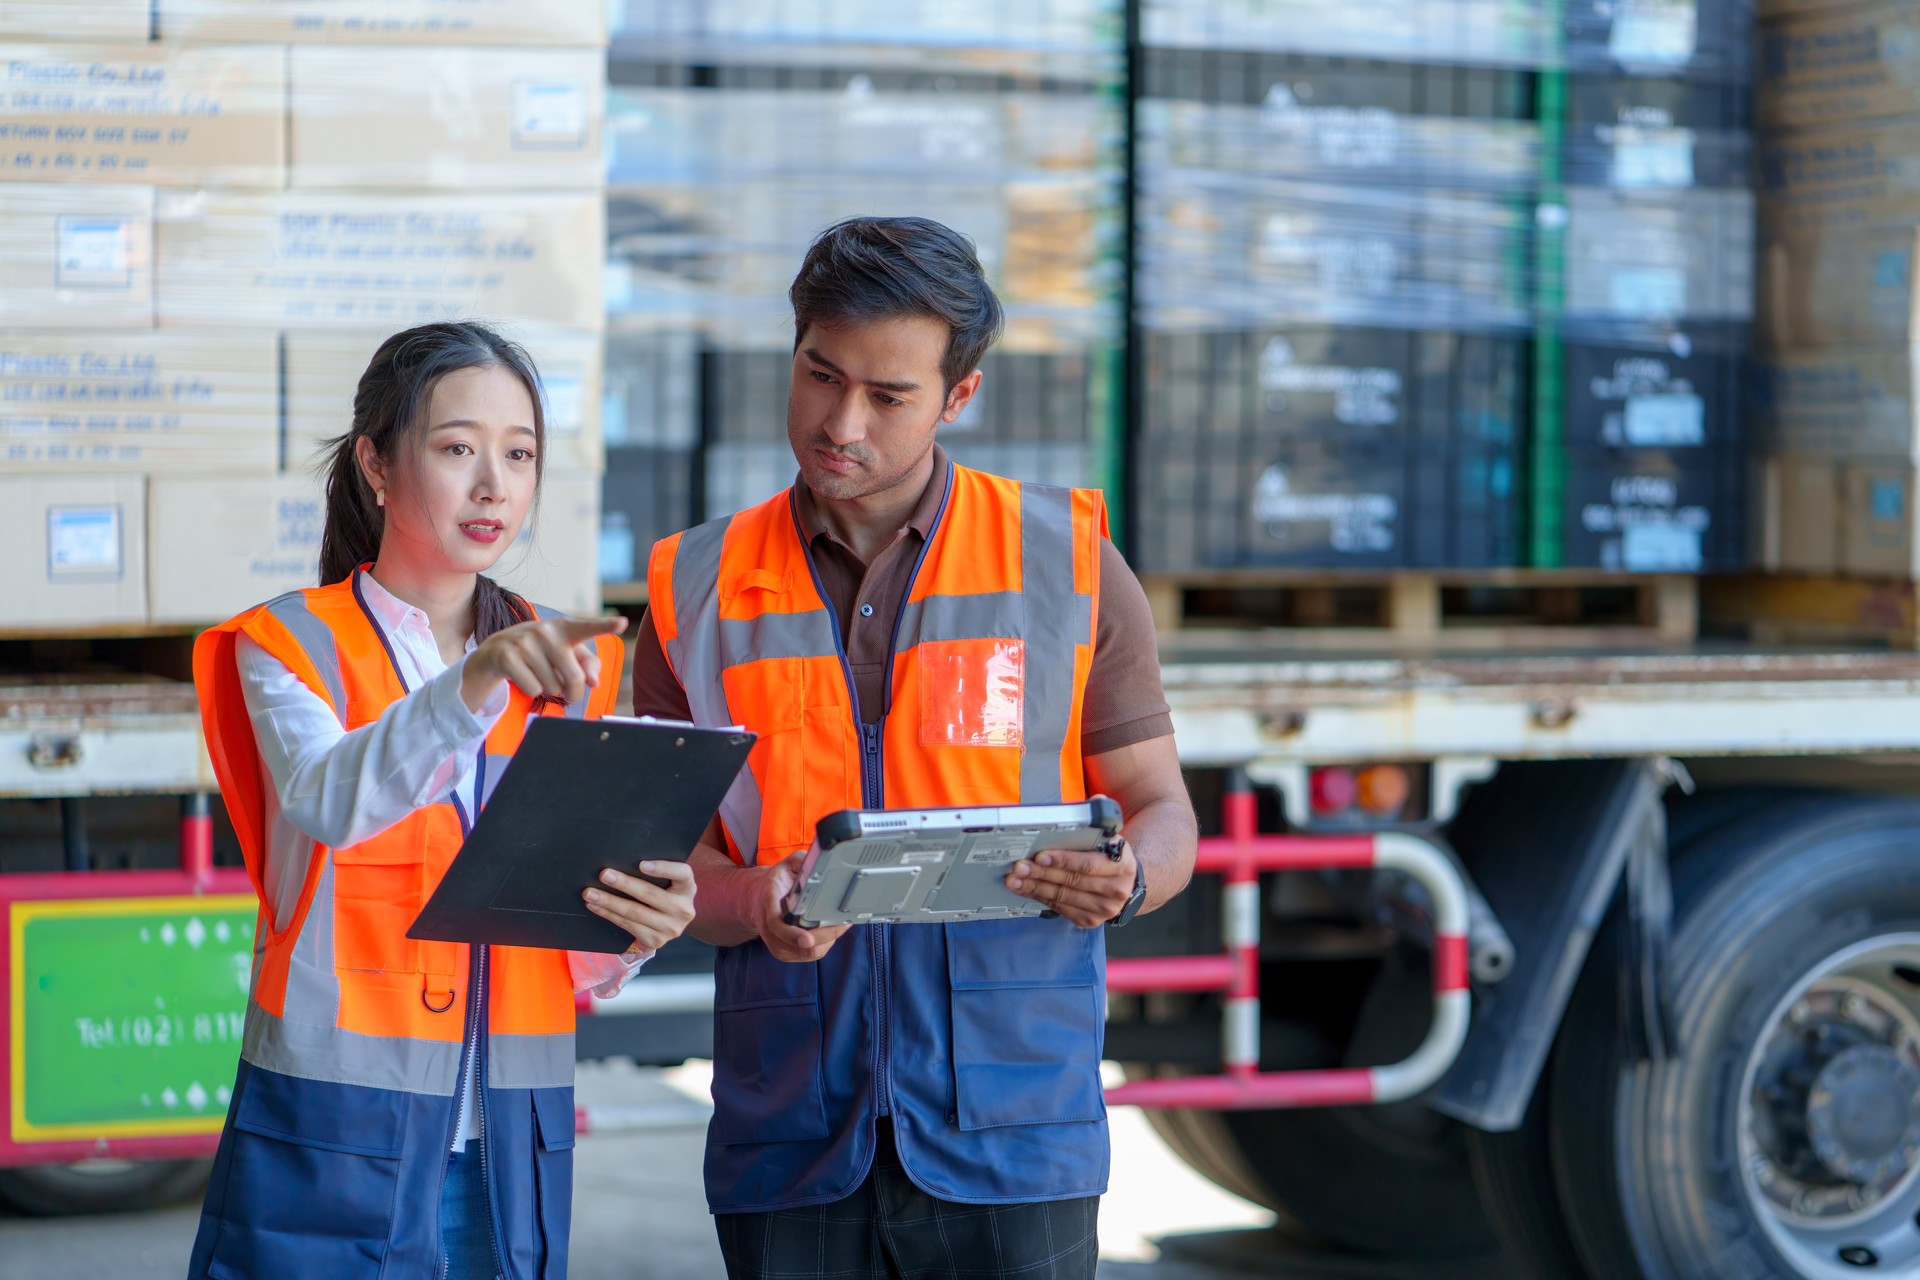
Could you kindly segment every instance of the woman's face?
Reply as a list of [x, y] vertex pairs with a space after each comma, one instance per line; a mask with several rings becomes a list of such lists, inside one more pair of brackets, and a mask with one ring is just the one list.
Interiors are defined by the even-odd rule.
[[382, 562], [397, 557], [417, 568], [466, 573], [486, 573], [517, 538], [532, 505], [537, 487], [534, 405], [524, 383], [507, 368], [492, 366], [464, 369], [442, 376], [430, 393], [425, 429], [415, 452], [383, 463], [363, 439], [361, 461], [376, 489], [385, 487], [385, 526], [380, 553]]

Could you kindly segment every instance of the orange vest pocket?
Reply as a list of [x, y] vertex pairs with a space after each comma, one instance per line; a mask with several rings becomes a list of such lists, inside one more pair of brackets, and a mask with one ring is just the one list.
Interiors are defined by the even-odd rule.
[[405, 937], [421, 903], [421, 865], [418, 859], [410, 863], [359, 863], [341, 860], [336, 853], [334, 896], [334, 942], [336, 967], [342, 970], [394, 973], [420, 972], [420, 943]]

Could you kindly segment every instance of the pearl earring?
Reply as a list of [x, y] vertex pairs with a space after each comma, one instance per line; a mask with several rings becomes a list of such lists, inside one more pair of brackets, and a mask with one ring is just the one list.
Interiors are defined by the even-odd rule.
[[385, 502], [385, 493], [384, 488], [376, 490], [376, 504], [384, 508]]

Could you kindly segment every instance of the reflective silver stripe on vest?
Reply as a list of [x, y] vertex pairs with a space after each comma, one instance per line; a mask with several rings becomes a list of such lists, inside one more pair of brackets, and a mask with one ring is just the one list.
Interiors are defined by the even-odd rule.
[[267, 603], [263, 608], [288, 630], [318, 672], [330, 695], [337, 715], [345, 724], [347, 716], [347, 706], [337, 646], [330, 628], [311, 612], [302, 592], [289, 592]]
[[1026, 645], [1023, 748], [1020, 770], [1021, 802], [1044, 803], [1060, 800], [1062, 784], [1060, 759], [1070, 726], [1074, 699], [1075, 645], [1090, 642], [1091, 597], [1075, 593], [1072, 490], [1047, 486], [1021, 485], [1023, 634]]
[[[734, 723], [727, 708], [721, 674], [725, 667], [718, 662], [720, 631], [718, 577], [725, 536], [732, 519], [726, 518], [683, 532], [677, 547], [672, 572], [676, 636], [665, 645], [670, 659], [687, 696], [691, 720], [702, 726], [723, 726]], [[721, 803], [720, 817], [745, 862], [751, 865], [758, 846], [762, 801], [750, 768], [742, 768]]]
[[340, 986], [335, 964], [334, 929], [335, 923], [334, 862], [330, 853], [324, 859], [311, 905], [302, 923], [289, 958], [284, 1008], [303, 1022], [337, 1023], [340, 1001]]
[[1003, 592], [966, 595], [938, 595], [902, 604], [897, 652], [905, 652], [920, 643], [981, 638], [1018, 638], [1022, 636], [1025, 620], [1025, 605], [1021, 593]]
[[452, 1097], [457, 1083], [462, 1044], [400, 1037], [375, 1036], [344, 1030], [334, 1025], [277, 1017], [251, 1000], [247, 1009], [242, 1057], [257, 1067], [300, 1078]]
[[575, 1062], [575, 1036], [571, 1033], [537, 1035], [493, 1033], [489, 1036], [487, 1082], [491, 1088], [533, 1088], [566, 1087], [573, 1083]]

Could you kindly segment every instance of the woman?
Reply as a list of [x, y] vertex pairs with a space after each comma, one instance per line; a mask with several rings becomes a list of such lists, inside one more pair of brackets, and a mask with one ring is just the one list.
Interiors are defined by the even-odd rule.
[[383, 342], [358, 385], [351, 431], [332, 443], [319, 588], [286, 594], [202, 635], [194, 665], [210, 753], [261, 904], [242, 1059], [191, 1263], [193, 1277], [563, 1277], [570, 1217], [574, 991], [611, 994], [652, 951], [682, 932], [692, 917], [692, 874], [679, 863], [638, 864], [667, 887], [610, 870], [586, 895], [588, 908], [626, 928], [635, 942], [624, 956], [412, 941], [405, 931], [440, 879], [532, 715], [604, 715], [616, 697], [624, 620], [572, 620], [528, 604], [484, 576], [520, 533], [537, 495], [545, 427], [536, 375], [525, 353], [483, 326], [446, 323], [413, 328]]

